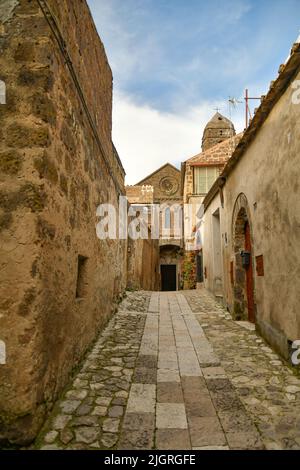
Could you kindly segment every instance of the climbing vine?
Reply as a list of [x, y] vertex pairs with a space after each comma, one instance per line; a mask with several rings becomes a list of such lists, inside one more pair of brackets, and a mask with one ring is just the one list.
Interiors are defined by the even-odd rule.
[[188, 254], [187, 254], [184, 260], [183, 265], [183, 273], [184, 289], [195, 289], [196, 287], [196, 279], [195, 258], [195, 253], [193, 252]]

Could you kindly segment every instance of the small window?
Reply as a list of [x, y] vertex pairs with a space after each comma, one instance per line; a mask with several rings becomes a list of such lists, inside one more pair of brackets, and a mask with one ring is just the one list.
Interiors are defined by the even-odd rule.
[[210, 189], [218, 177], [219, 176], [219, 172], [217, 167], [195, 167], [194, 170], [194, 194], [207, 194]]
[[0, 340], [0, 365], [6, 365], [6, 346], [5, 342]]
[[80, 255], [78, 256], [77, 275], [76, 295], [76, 299], [81, 299], [85, 297], [86, 297], [88, 281], [87, 283], [87, 264], [88, 258]]
[[164, 227], [166, 229], [170, 229], [171, 227], [171, 213], [170, 208], [166, 208], [165, 212], [165, 216]]

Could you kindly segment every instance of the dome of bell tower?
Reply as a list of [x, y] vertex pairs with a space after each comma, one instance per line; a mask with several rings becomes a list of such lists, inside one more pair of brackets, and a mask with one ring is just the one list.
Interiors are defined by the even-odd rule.
[[218, 111], [208, 123], [205, 128], [203, 135], [202, 142], [202, 150], [203, 152], [207, 150], [217, 144], [222, 142], [227, 139], [236, 135], [235, 129], [233, 123], [227, 118], [221, 115]]

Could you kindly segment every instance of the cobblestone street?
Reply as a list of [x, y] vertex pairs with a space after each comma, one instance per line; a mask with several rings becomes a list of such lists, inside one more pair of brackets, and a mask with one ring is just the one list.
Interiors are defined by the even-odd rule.
[[132, 292], [127, 295], [119, 309], [92, 348], [79, 372], [61, 399], [57, 402], [36, 443], [34, 448], [49, 449], [253, 449], [300, 449], [300, 380], [263, 341], [248, 323], [234, 322], [229, 314], [204, 290], [167, 293]]

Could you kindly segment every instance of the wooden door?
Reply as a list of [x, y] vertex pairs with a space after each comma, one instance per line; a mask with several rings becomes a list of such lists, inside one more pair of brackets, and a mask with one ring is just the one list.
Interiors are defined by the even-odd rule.
[[246, 289], [247, 293], [248, 315], [248, 320], [253, 323], [255, 323], [255, 318], [254, 295], [254, 290], [253, 271], [252, 256], [251, 235], [250, 230], [250, 226], [248, 222], [246, 222], [245, 229], [245, 251], [250, 252], [250, 261], [249, 265], [246, 270]]

